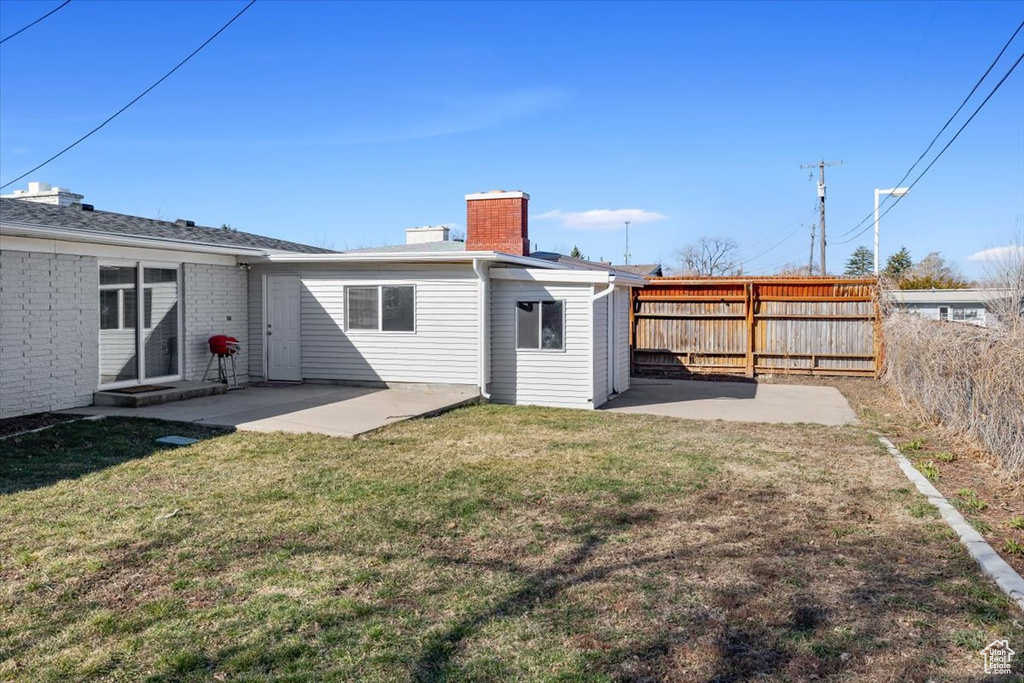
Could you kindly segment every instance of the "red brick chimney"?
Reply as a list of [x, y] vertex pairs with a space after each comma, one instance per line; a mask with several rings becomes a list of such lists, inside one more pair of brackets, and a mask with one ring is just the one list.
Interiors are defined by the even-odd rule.
[[529, 196], [526, 192], [495, 190], [466, 195], [467, 209], [466, 251], [496, 251], [512, 255], [525, 256], [531, 252], [528, 231], [528, 206]]

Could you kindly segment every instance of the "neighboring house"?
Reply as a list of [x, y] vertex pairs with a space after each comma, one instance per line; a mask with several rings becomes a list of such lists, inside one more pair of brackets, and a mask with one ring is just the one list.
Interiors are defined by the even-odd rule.
[[661, 264], [639, 264], [635, 265], [632, 264], [628, 265], [615, 265], [614, 268], [622, 270], [646, 277], [663, 277], [663, 270]]
[[572, 267], [580, 267], [599, 270], [618, 271], [629, 273], [643, 277], [654, 276], [662, 276], [662, 268], [660, 264], [622, 265], [614, 265], [606, 261], [592, 261], [561, 254], [556, 252], [535, 251], [529, 255], [536, 258], [552, 261], [561, 265]]
[[898, 307], [934, 320], [963, 322], [984, 327], [992, 327], [998, 325], [998, 319], [990, 310], [993, 301], [1009, 295], [1007, 291], [995, 289], [929, 289], [925, 290], [899, 290], [891, 292], [891, 299]]
[[[406, 245], [341, 253], [227, 229], [197, 227], [190, 221], [161, 221], [95, 210], [72, 193], [33, 183], [29, 191], [0, 202], [0, 417], [89, 405], [96, 390], [201, 379], [209, 354], [206, 340], [215, 333], [236, 336], [243, 342], [238, 368], [241, 381], [318, 381], [374, 385], [413, 384], [472, 384], [489, 401], [592, 408], [629, 387], [628, 317], [631, 287], [644, 286], [643, 278], [624, 271], [564, 265], [528, 256], [528, 195], [517, 191], [467, 194], [467, 242], [449, 241], [446, 228], [410, 229]], [[71, 200], [53, 201], [54, 195], [71, 195]]]

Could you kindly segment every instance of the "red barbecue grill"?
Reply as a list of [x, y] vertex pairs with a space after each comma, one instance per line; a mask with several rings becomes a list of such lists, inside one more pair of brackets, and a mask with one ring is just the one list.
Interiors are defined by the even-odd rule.
[[[213, 335], [208, 341], [211, 355], [204, 373], [203, 380], [208, 382], [212, 364], [216, 358], [217, 364], [217, 381], [227, 384], [229, 389], [235, 389], [240, 388], [237, 381], [237, 375], [235, 357], [240, 349], [240, 343], [237, 338], [225, 335]], [[227, 370], [227, 364], [230, 359], [231, 372], [230, 379]]]

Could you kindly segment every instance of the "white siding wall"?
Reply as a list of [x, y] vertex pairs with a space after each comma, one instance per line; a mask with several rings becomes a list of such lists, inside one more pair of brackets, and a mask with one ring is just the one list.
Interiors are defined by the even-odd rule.
[[183, 315], [184, 337], [184, 378], [188, 380], [200, 380], [210, 356], [208, 338], [216, 334], [224, 334], [238, 338], [241, 343], [241, 350], [236, 362], [239, 383], [248, 381], [246, 357], [254, 354], [253, 340], [248, 338], [249, 329], [247, 301], [249, 285], [245, 270], [236, 266], [228, 266], [185, 263], [183, 267], [183, 290], [184, 304]]
[[[583, 408], [593, 408], [592, 350], [591, 285], [560, 285], [501, 280], [491, 280], [491, 351], [492, 355], [491, 400], [497, 402]], [[565, 301], [565, 351], [517, 350], [515, 336], [516, 301], [557, 299]]]
[[95, 257], [0, 249], [0, 418], [89, 405], [97, 385], [98, 369], [98, 265]]
[[607, 400], [608, 392], [608, 316], [609, 300], [612, 294], [593, 302], [593, 387], [594, 407], [600, 406]]
[[[254, 266], [250, 275], [249, 303], [250, 371], [253, 376], [263, 376], [262, 342], [263, 326], [262, 275], [278, 273], [298, 273], [301, 277], [301, 351], [303, 379], [397, 383], [478, 384], [479, 352], [479, 282], [470, 265], [400, 265], [370, 266], [347, 264], [343, 266], [305, 266], [300, 269], [271, 266]], [[416, 287], [415, 303], [416, 331], [412, 333], [394, 332], [345, 331], [344, 286], [354, 284], [410, 284]]]
[[[914, 302], [903, 305], [907, 310], [918, 314], [932, 320], [954, 320], [973, 323], [984, 327], [993, 323], [988, 318], [986, 308], [981, 304], [966, 304], [962, 303], [948, 304], [920, 303]], [[940, 317], [940, 308], [947, 308], [946, 318]]]
[[629, 313], [631, 304], [631, 291], [629, 287], [619, 287], [613, 296], [616, 297], [616, 329], [615, 340], [617, 361], [615, 370], [617, 375], [616, 388], [620, 394], [629, 389], [630, 385]]

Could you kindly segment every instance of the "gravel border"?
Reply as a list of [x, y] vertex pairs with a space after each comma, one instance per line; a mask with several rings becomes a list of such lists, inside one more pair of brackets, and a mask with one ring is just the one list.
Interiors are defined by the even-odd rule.
[[984, 539], [888, 438], [876, 432], [875, 436], [895, 459], [906, 476], [940, 513], [948, 525], [955, 531], [971, 557], [977, 561], [985, 575], [994, 580], [1001, 590], [1009, 596], [1024, 611], [1024, 578], [1002, 559]]

